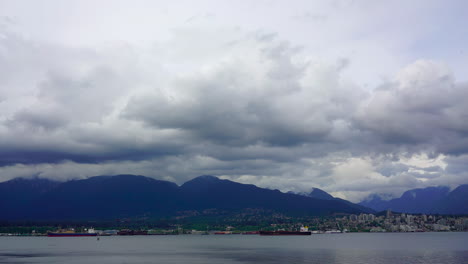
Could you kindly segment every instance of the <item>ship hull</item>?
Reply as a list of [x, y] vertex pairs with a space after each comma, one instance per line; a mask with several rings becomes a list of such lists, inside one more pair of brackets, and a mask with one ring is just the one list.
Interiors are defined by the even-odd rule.
[[305, 232], [293, 231], [260, 231], [259, 234], [263, 236], [283, 236], [300, 235], [311, 235], [311, 232], [309, 231]]
[[48, 233], [48, 237], [90, 237], [97, 236], [97, 233]]

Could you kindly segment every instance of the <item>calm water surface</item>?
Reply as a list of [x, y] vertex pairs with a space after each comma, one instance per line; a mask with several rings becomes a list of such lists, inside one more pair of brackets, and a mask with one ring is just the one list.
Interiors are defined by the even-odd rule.
[[101, 237], [99, 241], [93, 237], [73, 238], [19, 237], [0, 237], [0, 263], [229, 263], [366, 263], [387, 264], [402, 263], [468, 263], [468, 233], [388, 233], [386, 234], [324, 234], [308, 236], [266, 237], [253, 235], [203, 236], [188, 235], [170, 236]]

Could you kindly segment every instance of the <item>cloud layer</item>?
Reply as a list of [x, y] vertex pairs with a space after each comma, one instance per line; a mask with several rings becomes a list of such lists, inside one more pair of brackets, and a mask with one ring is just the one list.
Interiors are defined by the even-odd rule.
[[[428, 37], [430, 27], [410, 28], [399, 35], [390, 30], [386, 40], [372, 28], [358, 28], [376, 17], [366, 10], [367, 21], [356, 19], [364, 11], [353, 5], [348, 15], [355, 18], [346, 30], [339, 31], [337, 25], [345, 25], [330, 10], [340, 13], [347, 1], [338, 1], [336, 6], [320, 7], [324, 14], [302, 12], [299, 4], [285, 16], [292, 29], [299, 22], [305, 34], [307, 27], [326, 26], [331, 30], [329, 39], [295, 36], [270, 20], [270, 26], [258, 24], [252, 29], [239, 20], [218, 17], [224, 11], [197, 13], [180, 22], [157, 28], [154, 36], [146, 29], [140, 36], [121, 25], [129, 41], [116, 40], [109, 25], [100, 25], [110, 30], [108, 43], [85, 32], [70, 39], [58, 25], [61, 34], [38, 36], [28, 31], [29, 21], [19, 15], [18, 21], [4, 14], [0, 31], [0, 179], [36, 176], [65, 179], [106, 174], [135, 173], [180, 182], [203, 174], [212, 174], [234, 180], [282, 190], [305, 191], [312, 187], [319, 187], [341, 197], [357, 201], [373, 192], [398, 194], [409, 188], [467, 183], [468, 177], [465, 161], [468, 157], [468, 84], [459, 78], [459, 60], [432, 58], [430, 51], [422, 56], [405, 47], [424, 38], [411, 39], [405, 33]], [[358, 52], [342, 49], [345, 53], [336, 55], [332, 50], [342, 48], [344, 43], [330, 41], [348, 36], [346, 42]], [[397, 45], [399, 50], [369, 48], [389, 41]], [[115, 10], [133, 16], [142, 11], [136, 5], [133, 11]], [[156, 20], [172, 21], [179, 16], [170, 15]], [[366, 38], [357, 38], [363, 29], [370, 35]], [[6, 9], [16, 13], [15, 5], [9, 3]], [[77, 29], [72, 20], [64, 29]], [[450, 24], [446, 19], [439, 19], [440, 25]], [[436, 5], [432, 3], [428, 5], [428, 14]], [[378, 13], [381, 7], [368, 7]], [[40, 27], [45, 32], [50, 34], [50, 28]], [[271, 6], [271, 14], [280, 11]], [[426, 22], [428, 16], [416, 18]], [[376, 64], [376, 59], [382, 59], [382, 65]], [[379, 80], [374, 74], [385, 74]], [[155, 8], [164, 14], [164, 7]], [[208, 21], [218, 21], [215, 27]]]

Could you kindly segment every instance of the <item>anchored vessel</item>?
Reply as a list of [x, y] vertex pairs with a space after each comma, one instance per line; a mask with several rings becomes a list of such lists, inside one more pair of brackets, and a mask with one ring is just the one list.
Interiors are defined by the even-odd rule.
[[74, 229], [63, 230], [59, 230], [56, 232], [50, 232], [48, 233], [48, 237], [82, 237], [93, 236], [97, 236], [97, 234], [93, 228], [91, 228], [86, 231], [88, 232], [76, 233]]
[[124, 230], [120, 230], [117, 234], [121, 236], [126, 236], [143, 235], [148, 235], [148, 231], [146, 230], [138, 230], [122, 229]]
[[288, 235], [311, 235], [311, 233], [312, 232], [308, 231], [308, 227], [301, 227], [300, 231], [259, 231], [259, 234], [265, 236], [271, 236]]

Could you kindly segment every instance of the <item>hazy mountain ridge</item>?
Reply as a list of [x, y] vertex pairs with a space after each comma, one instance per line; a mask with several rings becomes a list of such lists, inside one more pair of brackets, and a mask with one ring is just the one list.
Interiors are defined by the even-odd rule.
[[352, 207], [359, 210], [366, 211], [370, 208], [373, 209], [373, 208], [365, 206], [359, 204], [355, 204], [346, 200], [340, 198], [336, 198], [331, 195], [328, 193], [318, 188], [314, 188], [308, 193], [298, 193], [288, 192], [295, 194], [304, 196], [317, 199], [327, 200], [331, 200], [340, 201], [347, 204]]
[[[0, 183], [0, 190], [3, 190], [2, 197], [11, 199], [2, 199], [0, 205], [1, 214], [0, 219], [4, 220], [15, 219], [110, 219], [139, 216], [158, 217], [171, 217], [182, 211], [217, 209], [228, 211], [237, 211], [248, 208], [257, 208], [276, 211], [290, 215], [330, 215], [336, 213], [352, 213], [371, 212], [371, 209], [358, 206], [346, 201], [317, 199], [293, 194], [287, 194], [279, 191], [260, 188], [254, 185], [245, 184], [219, 179], [213, 176], [203, 176], [195, 178], [179, 186], [172, 182], [156, 180], [148, 177], [131, 175], [118, 175], [116, 176], [98, 176], [80, 180], [74, 180], [61, 183], [40, 179], [25, 179], [19, 180], [19, 184], [15, 183], [16, 180]], [[41, 185], [40, 191], [36, 192], [25, 193], [29, 185]], [[29, 197], [22, 203], [18, 202], [19, 198], [13, 197]]]
[[373, 194], [359, 204], [373, 209], [377, 211], [381, 211], [389, 209], [393, 211], [412, 213], [439, 214], [468, 214], [468, 184], [461, 185], [451, 191], [449, 187], [443, 186], [433, 187], [429, 187], [421, 189], [414, 189], [404, 192], [401, 197], [393, 199], [387, 200], [382, 199], [379, 195]]

